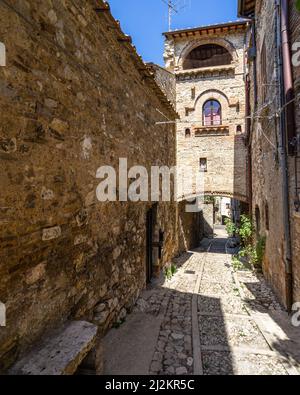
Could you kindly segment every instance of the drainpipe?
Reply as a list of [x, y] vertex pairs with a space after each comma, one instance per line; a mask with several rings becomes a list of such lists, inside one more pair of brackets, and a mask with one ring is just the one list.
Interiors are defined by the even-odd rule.
[[[245, 56], [244, 65], [244, 71], [245, 93], [245, 107], [246, 123], [245, 121], [246, 129], [246, 141], [245, 143], [247, 147], [248, 159], [248, 172], [247, 176], [248, 180], [248, 186], [249, 208], [249, 213], [252, 218], [252, 205], [253, 207], [252, 200], [253, 196], [252, 175], [252, 161], [251, 140], [252, 136], [251, 135], [251, 125], [252, 123], [250, 118], [251, 114], [251, 108], [250, 99], [251, 87], [249, 75], [249, 71], [247, 69], [246, 60]], [[244, 41], [244, 51], [246, 54], [247, 46], [247, 35], [249, 31], [253, 34], [252, 29], [253, 31], [252, 20], [249, 20], [245, 34]]]
[[252, 171], [252, 135], [251, 131], [252, 123], [249, 117], [251, 115], [250, 98], [250, 83], [249, 78], [250, 77], [246, 76], [246, 118], [247, 116], [246, 123], [247, 142], [248, 158], [248, 184], [249, 192], [248, 190], [249, 198], [249, 212], [252, 219], [253, 201], [252, 203], [253, 195], [253, 181], [252, 176], [253, 178]]
[[[279, 134], [279, 151], [282, 176], [283, 217], [284, 222], [285, 260], [285, 272], [286, 294], [286, 303], [288, 311], [291, 312], [293, 301], [293, 281], [292, 258], [291, 236], [290, 215], [289, 177], [288, 166], [288, 138], [287, 128], [290, 123], [288, 121], [290, 113], [287, 111], [282, 111], [280, 115]], [[280, 107], [285, 106], [288, 101], [286, 96], [291, 94], [291, 75], [288, 69], [290, 58], [290, 53], [288, 43], [288, 31], [287, 0], [276, 0], [277, 18], [277, 49], [279, 89], [280, 89]]]

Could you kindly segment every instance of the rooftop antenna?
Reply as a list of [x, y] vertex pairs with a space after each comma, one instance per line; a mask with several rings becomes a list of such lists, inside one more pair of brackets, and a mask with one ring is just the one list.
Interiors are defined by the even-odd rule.
[[181, 10], [185, 9], [191, 5], [191, 0], [162, 0], [168, 7], [168, 28], [170, 32], [172, 28], [172, 18], [173, 14], [178, 14]]

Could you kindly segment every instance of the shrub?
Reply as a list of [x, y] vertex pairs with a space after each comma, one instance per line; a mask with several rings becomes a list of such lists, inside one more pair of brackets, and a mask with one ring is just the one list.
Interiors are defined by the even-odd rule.
[[233, 223], [231, 219], [229, 219], [229, 218], [225, 220], [226, 230], [229, 236], [231, 237], [235, 236], [236, 232], [237, 232], [237, 228], [235, 224]]
[[242, 215], [241, 218], [241, 223], [240, 228], [239, 228], [237, 233], [238, 233], [244, 245], [246, 246], [250, 244], [251, 244], [254, 230], [252, 222], [249, 216], [245, 215]]
[[173, 264], [171, 264], [171, 266], [166, 267], [165, 270], [165, 277], [169, 280], [174, 276], [177, 271], [177, 267]]

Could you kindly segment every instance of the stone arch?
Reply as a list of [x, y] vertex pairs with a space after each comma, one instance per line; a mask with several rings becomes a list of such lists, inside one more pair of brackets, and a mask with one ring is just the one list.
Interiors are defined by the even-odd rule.
[[205, 103], [210, 100], [214, 100], [218, 101], [221, 105], [222, 109], [222, 119], [228, 119], [229, 113], [228, 115], [229, 107], [229, 100], [227, 96], [222, 92], [218, 90], [214, 89], [212, 89], [201, 93], [197, 98], [194, 105], [194, 110], [202, 116], [202, 110]]
[[[217, 197], [223, 197], [237, 200], [243, 203], [249, 204], [249, 197], [245, 195], [241, 194], [237, 192], [231, 192], [220, 190], [221, 191], [216, 190], [212, 191], [210, 190], [208, 190], [204, 192], [204, 196]], [[203, 195], [199, 195], [198, 197], [200, 198], [202, 197], [203, 199]]]
[[209, 38], [203, 39], [195, 40], [187, 44], [183, 49], [180, 54], [177, 63], [177, 65], [181, 70], [183, 66], [183, 63], [188, 54], [194, 49], [200, 46], [208, 44], [215, 44], [225, 48], [231, 55], [233, 60], [233, 64], [237, 67], [239, 60], [236, 48], [234, 46], [229, 40], [222, 38]]
[[4, 43], [0, 42], [0, 66], [6, 66], [6, 49]]

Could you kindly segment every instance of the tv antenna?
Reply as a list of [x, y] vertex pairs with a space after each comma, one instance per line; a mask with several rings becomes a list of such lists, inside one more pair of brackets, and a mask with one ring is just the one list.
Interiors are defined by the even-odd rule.
[[172, 23], [172, 17], [174, 14], [178, 14], [181, 10], [186, 9], [186, 8], [191, 6], [191, 0], [162, 0], [168, 7], [168, 27], [169, 31], [171, 31]]

